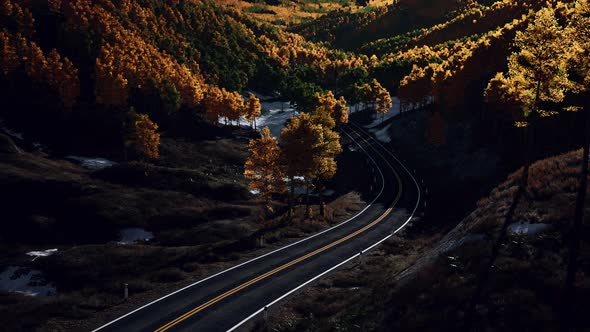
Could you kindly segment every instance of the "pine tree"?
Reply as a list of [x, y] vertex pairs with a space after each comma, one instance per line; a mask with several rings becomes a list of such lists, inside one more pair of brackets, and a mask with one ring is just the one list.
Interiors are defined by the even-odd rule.
[[384, 115], [391, 109], [392, 105], [392, 99], [389, 93], [386, 89], [382, 87], [378, 92], [377, 94], [376, 103], [376, 110], [379, 115], [380, 113], [382, 117], [382, 121], [383, 123]]
[[224, 94], [224, 98], [223, 102], [225, 114], [226, 118], [228, 119], [230, 123], [234, 121], [239, 125], [239, 121], [243, 111], [244, 107], [244, 101], [240, 94], [234, 91], [235, 92], [227, 92]]
[[[336, 125], [343, 124], [348, 122], [348, 111], [349, 109], [345, 100], [344, 97], [340, 97], [340, 99], [336, 99], [331, 91], [326, 92], [328, 93], [322, 94], [316, 93], [314, 97], [314, 111], [313, 109], [314, 116], [318, 113], [323, 113], [317, 117], [328, 116], [333, 119], [333, 124], [330, 123], [330, 129]], [[327, 124], [326, 120], [325, 118], [324, 123]]]
[[571, 44], [564, 31], [558, 24], [553, 8], [544, 8], [535, 14], [534, 18], [525, 31], [518, 31], [515, 38], [515, 44], [517, 51], [511, 54], [508, 59], [508, 74], [499, 73], [491, 80], [486, 89], [485, 94], [487, 101], [518, 105], [520, 112], [520, 121], [515, 122], [517, 126], [526, 127], [527, 147], [526, 152], [525, 171], [528, 175], [528, 167], [531, 162], [534, 144], [534, 135], [538, 118], [555, 115], [556, 111], [547, 107], [563, 101], [567, 91], [574, 87], [568, 78], [567, 68], [568, 54], [562, 50], [570, 48]]
[[534, 132], [538, 117], [552, 116], [555, 112], [544, 107], [563, 101], [566, 92], [573, 86], [568, 79], [567, 66], [568, 54], [563, 50], [568, 50], [571, 46], [570, 41], [556, 19], [554, 9], [547, 7], [537, 12], [527, 27], [525, 31], [518, 31], [515, 38], [516, 51], [508, 57], [508, 75], [499, 72], [490, 82], [485, 92], [486, 98], [490, 101], [519, 105], [523, 121], [516, 124], [527, 128], [527, 139], [526, 158], [518, 188], [504, 221], [498, 238], [494, 244], [490, 259], [481, 275], [475, 291], [468, 308], [467, 320], [468, 330], [473, 319], [474, 311], [483, 291], [484, 286], [492, 267], [499, 252], [507, 231], [508, 225], [512, 223], [514, 213], [527, 186], [529, 169], [531, 163]]
[[290, 188], [289, 213], [290, 215], [294, 204], [295, 177], [303, 177], [306, 188], [306, 200], [309, 213], [309, 192], [311, 185], [311, 179], [314, 169], [314, 157], [316, 152], [322, 141], [322, 126], [314, 123], [310, 115], [303, 112], [297, 117], [293, 117], [282, 131], [281, 136], [282, 145], [281, 147], [282, 163], [284, 168], [284, 172], [289, 180]]
[[223, 104], [223, 96], [222, 92], [218, 87], [214, 86], [209, 86], [204, 94], [203, 105], [205, 109], [205, 118], [213, 124], [217, 125], [222, 112]]
[[245, 115], [245, 118], [249, 121], [250, 121], [251, 126], [255, 131], [256, 127], [256, 118], [260, 116], [261, 112], [261, 105], [260, 101], [255, 95], [251, 93], [246, 103], [244, 111]]
[[336, 174], [337, 168], [337, 164], [335, 160], [336, 155], [342, 152], [342, 148], [340, 142], [340, 137], [338, 133], [326, 127], [322, 127], [322, 132], [321, 141], [316, 152], [314, 153], [313, 162], [313, 177], [317, 183], [318, 194], [319, 198], [320, 214], [323, 218], [324, 212], [323, 193], [325, 181], [329, 180]]
[[136, 149], [141, 155], [150, 159], [159, 159], [159, 153], [160, 135], [157, 131], [159, 126], [151, 120], [147, 114], [135, 114], [135, 118], [132, 123], [133, 127], [132, 132], [133, 143]]
[[272, 212], [271, 202], [273, 193], [282, 193], [285, 189], [285, 184], [283, 180], [284, 176], [281, 169], [279, 160], [280, 158], [280, 150], [276, 139], [271, 136], [269, 127], [262, 128], [260, 139], [250, 140], [249, 149], [251, 154], [245, 164], [245, 170], [244, 175], [249, 181], [249, 187], [251, 190], [258, 191], [264, 200], [266, 211]]
[[333, 116], [335, 120], [337, 125], [344, 124], [348, 123], [348, 116], [349, 108], [345, 99], [343, 96], [341, 96], [334, 108]]

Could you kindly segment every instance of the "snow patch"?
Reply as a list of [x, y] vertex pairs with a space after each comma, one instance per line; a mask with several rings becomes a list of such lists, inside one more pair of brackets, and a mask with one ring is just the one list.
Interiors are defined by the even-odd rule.
[[551, 228], [551, 225], [542, 223], [534, 224], [522, 222], [514, 223], [508, 226], [508, 231], [512, 234], [529, 236], [527, 235], [535, 235], [540, 233], [546, 230]]
[[123, 245], [127, 245], [134, 244], [138, 242], [143, 241], [147, 242], [154, 238], [154, 234], [142, 228], [132, 227], [128, 228], [124, 228], [119, 231], [119, 238], [116, 244]]
[[116, 162], [103, 158], [82, 157], [78, 156], [67, 156], [66, 159], [72, 160], [79, 163], [83, 167], [92, 170], [97, 170], [106, 168], [112, 166], [116, 164]]
[[56, 288], [45, 281], [41, 272], [37, 270], [32, 270], [27, 268], [15, 266], [8, 266], [0, 275], [0, 291], [19, 293], [29, 296], [52, 296], [56, 295]]
[[397, 97], [393, 97], [392, 100], [392, 108], [390, 108], [388, 112], [383, 115], [376, 115], [375, 119], [370, 124], [363, 126], [366, 128], [370, 129], [378, 126], [383, 122], [388, 120], [400, 114], [401, 105], [400, 101]]
[[381, 129], [370, 129], [370, 132], [374, 134], [377, 139], [383, 143], [389, 143], [391, 142], [391, 138], [389, 132], [389, 128], [390, 128], [392, 124], [391, 123]]
[[0, 130], [7, 134], [9, 136], [18, 139], [22, 141], [24, 140], [24, 134], [20, 132], [17, 132], [5, 126], [4, 127], [4, 122], [1, 118], [0, 120]]
[[41, 251], [35, 251], [27, 252], [26, 255], [33, 257], [32, 261], [33, 261], [40, 257], [47, 257], [52, 255], [58, 252], [58, 249], [54, 249], [56, 248], [52, 249], [49, 249]]

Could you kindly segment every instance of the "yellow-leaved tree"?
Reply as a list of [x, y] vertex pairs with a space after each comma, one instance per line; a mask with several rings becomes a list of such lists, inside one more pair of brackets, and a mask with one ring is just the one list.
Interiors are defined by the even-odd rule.
[[302, 112], [299, 116], [291, 118], [281, 134], [281, 158], [285, 173], [289, 181], [290, 188], [289, 211], [289, 216], [291, 215], [294, 203], [295, 178], [302, 177], [306, 188], [306, 196], [307, 214], [309, 214], [309, 193], [315, 165], [314, 161], [314, 157], [322, 143], [322, 126], [314, 123], [311, 116], [307, 113]]
[[347, 102], [343, 96], [342, 95], [336, 104], [334, 109], [333, 116], [337, 124], [344, 124], [348, 123], [348, 114], [350, 109], [347, 104]]
[[555, 9], [551, 7], [546, 7], [539, 10], [530, 20], [525, 30], [517, 32], [514, 40], [515, 52], [508, 57], [508, 74], [498, 73], [489, 83], [485, 91], [485, 96], [488, 102], [505, 105], [514, 109], [518, 112], [516, 126], [525, 128], [526, 146], [526, 157], [519, 185], [503, 223], [500, 234], [493, 247], [491, 257], [481, 274], [467, 311], [467, 326], [473, 321], [475, 308], [482, 294], [487, 279], [498, 254], [508, 226], [513, 222], [514, 213], [524, 192], [528, 182], [528, 172], [531, 162], [534, 139], [534, 132], [539, 118], [551, 116], [556, 114], [555, 106], [563, 101], [567, 92], [576, 87], [568, 78], [568, 66], [572, 41], [568, 36], [564, 28], [560, 26], [555, 14]]
[[151, 159], [158, 159], [159, 157], [160, 134], [158, 132], [158, 125], [152, 121], [147, 114], [135, 114], [135, 118], [133, 121], [133, 143], [136, 150], [144, 157]]
[[383, 123], [384, 115], [391, 109], [392, 105], [392, 99], [389, 92], [384, 88], [383, 87], [379, 90], [378, 91], [376, 101], [376, 110], [378, 114], [381, 114], [381, 120]]
[[525, 30], [517, 32], [514, 43], [517, 50], [508, 57], [508, 74], [498, 73], [489, 83], [485, 91], [486, 101], [503, 104], [516, 105], [518, 110], [516, 126], [526, 128], [527, 148], [525, 167], [525, 173], [527, 173], [534, 142], [535, 125], [539, 117], [548, 117], [556, 114], [556, 110], [552, 106], [563, 101], [567, 91], [574, 87], [568, 76], [568, 64], [569, 53], [563, 51], [571, 48], [571, 39], [567, 38], [565, 31], [558, 23], [553, 8], [547, 7], [538, 11]]
[[213, 124], [217, 125], [222, 112], [223, 104], [223, 94], [221, 90], [217, 86], [211, 85], [206, 89], [202, 103], [205, 109], [205, 118]]
[[316, 93], [314, 97], [314, 113], [317, 113], [320, 109], [327, 114], [334, 120], [336, 125], [348, 123], [348, 114], [349, 108], [346, 101], [343, 97], [336, 99], [332, 91], [328, 91], [328, 92], [324, 94]]
[[256, 118], [260, 116], [261, 112], [261, 105], [260, 101], [255, 95], [251, 93], [249, 96], [248, 100], [246, 102], [244, 110], [245, 116], [245, 117], [250, 123], [252, 128], [256, 130]]
[[272, 212], [271, 202], [273, 193], [282, 193], [285, 189], [285, 184], [283, 180], [284, 176], [280, 164], [280, 150], [276, 139], [271, 136], [269, 128], [266, 127], [261, 130], [261, 138], [250, 140], [249, 145], [250, 155], [245, 164], [245, 170], [244, 175], [249, 181], [249, 189], [259, 192], [264, 201], [266, 211]]
[[318, 191], [320, 214], [323, 218], [325, 212], [323, 200], [323, 192], [325, 188], [325, 182], [330, 179], [336, 174], [337, 168], [337, 164], [335, 160], [336, 155], [342, 152], [342, 148], [340, 142], [340, 138], [339, 134], [328, 127], [322, 126], [322, 133], [320, 142], [313, 156], [313, 168], [312, 177], [316, 182], [316, 186]]

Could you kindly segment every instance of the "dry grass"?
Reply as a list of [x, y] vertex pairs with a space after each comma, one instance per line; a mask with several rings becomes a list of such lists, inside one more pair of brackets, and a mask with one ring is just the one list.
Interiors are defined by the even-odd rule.
[[[492, 241], [497, 235], [516, 190], [516, 184], [521, 174], [519, 170], [493, 190], [489, 196], [479, 201], [476, 209], [451, 232], [445, 236], [408, 230], [404, 237], [397, 237], [385, 243], [365, 263], [347, 267], [320, 282], [274, 310], [275, 314], [269, 321], [268, 328], [274, 331], [322, 331], [345, 330], [357, 331], [388, 330], [419, 331], [461, 330], [467, 304], [471, 298], [477, 278], [490, 253]], [[553, 331], [559, 328], [558, 309], [561, 305], [561, 297], [566, 264], [568, 231], [571, 224], [577, 179], [581, 157], [580, 150], [537, 162], [531, 166], [528, 189], [516, 211], [515, 220], [551, 224], [553, 228], [530, 236], [510, 234], [503, 246], [476, 311], [476, 330], [528, 330]], [[580, 253], [580, 263], [575, 302], [577, 325], [586, 326], [590, 323], [586, 314], [590, 308], [590, 283], [586, 277], [590, 272], [590, 226], [590, 204], [587, 200], [586, 222], [583, 231]], [[471, 234], [482, 235], [476, 240], [462, 240]], [[347, 287], [361, 287], [351, 293]]]

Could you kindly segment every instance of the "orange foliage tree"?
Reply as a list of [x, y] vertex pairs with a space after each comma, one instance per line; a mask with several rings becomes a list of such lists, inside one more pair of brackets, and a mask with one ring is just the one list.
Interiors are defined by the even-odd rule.
[[256, 118], [260, 116], [261, 112], [261, 105], [260, 101], [254, 94], [250, 94], [245, 106], [244, 113], [245, 113], [245, 117], [250, 123], [254, 130], [255, 128], [256, 130]]
[[261, 130], [261, 137], [258, 139], [250, 140], [249, 144], [250, 156], [246, 161], [244, 175], [249, 181], [249, 189], [259, 192], [264, 201], [266, 210], [272, 212], [271, 202], [273, 193], [282, 193], [285, 189], [285, 183], [283, 179], [284, 176], [280, 164], [280, 150], [276, 139], [271, 136], [269, 128], [266, 127]]
[[159, 157], [160, 134], [158, 132], [158, 125], [151, 120], [147, 114], [136, 114], [132, 124], [133, 128], [132, 134], [134, 146], [141, 155], [150, 159], [158, 159]]

